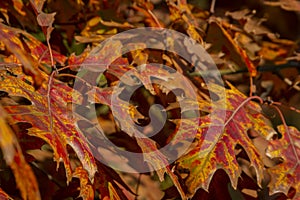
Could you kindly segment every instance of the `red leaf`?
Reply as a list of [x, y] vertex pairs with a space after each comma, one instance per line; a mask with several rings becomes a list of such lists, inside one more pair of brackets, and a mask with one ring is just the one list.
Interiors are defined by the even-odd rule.
[[[219, 99], [216, 103], [217, 107], [212, 107], [208, 102], [204, 101], [199, 102], [201, 109], [207, 112], [209, 110], [214, 109], [215, 116], [208, 115], [200, 118], [200, 124], [198, 133], [196, 139], [196, 147], [184, 156], [179, 159], [177, 163], [177, 168], [179, 172], [188, 170], [188, 176], [185, 180], [185, 184], [187, 185], [189, 195], [193, 195], [198, 188], [202, 188], [208, 190], [210, 182], [217, 169], [223, 169], [229, 176], [232, 186], [236, 189], [241, 170], [238, 162], [236, 159], [236, 148], [238, 144], [243, 147], [247, 153], [251, 164], [256, 172], [257, 178], [257, 182], [260, 183], [263, 176], [263, 164], [260, 156], [258, 152], [246, 132], [251, 129], [258, 134], [267, 135], [272, 128], [266, 125], [266, 120], [262, 114], [260, 114], [260, 106], [257, 104], [252, 102], [248, 102], [247, 97], [240, 92], [231, 85], [229, 85], [231, 89], [226, 91], [226, 105], [224, 105], [224, 99]], [[211, 92], [219, 94], [218, 90], [222, 88], [220, 86], [214, 85]], [[221, 117], [224, 116], [224, 111], [226, 115], [224, 122]], [[188, 137], [188, 133], [187, 131], [186, 137]]]
[[294, 187], [296, 190], [296, 196], [293, 198], [300, 198], [300, 132], [296, 128], [291, 126], [287, 127], [280, 125], [277, 130], [282, 134], [282, 138], [270, 141], [270, 146], [268, 149], [267, 154], [272, 158], [283, 158], [283, 162], [275, 166], [268, 169], [271, 175], [271, 182], [269, 185], [271, 193], [282, 192], [287, 195], [290, 189], [290, 187]]
[[80, 194], [79, 196], [83, 198], [85, 200], [94, 200], [94, 190], [92, 185], [91, 185], [87, 171], [85, 170], [81, 167], [77, 167], [73, 175], [74, 177], [79, 178], [80, 182]]
[[[96, 166], [94, 158], [89, 148], [84, 135], [77, 130], [76, 125], [76, 119], [73, 118], [68, 106], [72, 103], [72, 99], [74, 99], [75, 103], [80, 103], [81, 99], [79, 94], [76, 99], [76, 92], [62, 82], [54, 81], [51, 85], [50, 91], [48, 91], [48, 85], [45, 83], [41, 86], [39, 90], [35, 91], [33, 87], [27, 82], [30, 82], [30, 77], [22, 75], [20, 68], [15, 68], [11, 71], [18, 77], [12, 76], [2, 76], [4, 80], [0, 82], [0, 87], [11, 95], [20, 96], [24, 97], [31, 101], [32, 105], [5, 106], [5, 108], [15, 122], [27, 122], [32, 124], [32, 128], [27, 129], [29, 135], [38, 137], [50, 144], [54, 152], [54, 159], [58, 162], [62, 160], [65, 166], [68, 180], [70, 181], [72, 177], [72, 171], [66, 147], [67, 144], [73, 148], [82, 164], [84, 169], [88, 171], [90, 179], [92, 179], [96, 171]], [[43, 79], [50, 79], [46, 74], [42, 73]]]

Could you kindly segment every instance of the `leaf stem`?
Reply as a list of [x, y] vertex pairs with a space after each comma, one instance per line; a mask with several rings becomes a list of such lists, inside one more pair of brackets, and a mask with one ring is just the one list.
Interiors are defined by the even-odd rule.
[[246, 99], [236, 108], [232, 114], [225, 123], [224, 126], [224, 127], [227, 126], [227, 125], [233, 118], [237, 113], [244, 105], [250, 101], [255, 99], [258, 100], [259, 100], [260, 104], [263, 104], [263, 101], [261, 97], [257, 96], [251, 96]]
[[287, 124], [286, 125], [286, 121], [281, 111], [275, 103], [273, 103], [269, 105], [272, 106], [278, 113], [283, 124], [284, 128], [286, 131], [286, 133], [289, 139], [290, 144], [292, 147], [293, 152], [296, 158], [297, 163], [295, 164], [300, 164], [299, 158], [298, 158], [296, 149], [294, 143], [292, 142], [293, 140], [291, 136], [291, 134]]
[[47, 99], [48, 109], [48, 113], [50, 121], [50, 125], [49, 130], [50, 128], [50, 133], [54, 132], [53, 131], [53, 118], [51, 108], [51, 89], [53, 78], [56, 73], [56, 71], [53, 71], [50, 76], [49, 79], [47, 89]]

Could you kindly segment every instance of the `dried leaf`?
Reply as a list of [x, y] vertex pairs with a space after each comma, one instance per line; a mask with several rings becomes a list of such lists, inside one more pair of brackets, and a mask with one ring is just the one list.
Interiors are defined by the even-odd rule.
[[209, 36], [208, 41], [214, 41], [214, 46], [218, 49], [226, 50], [225, 53], [229, 54], [229, 57], [240, 67], [247, 67], [248, 70], [250, 74], [250, 76], [255, 77], [257, 74], [256, 66], [253, 63], [248, 56], [245, 50], [240, 47], [234, 40], [228, 32], [222, 26], [218, 21], [214, 20], [212, 20], [209, 27], [208, 36]]
[[43, 6], [46, 0], [30, 0], [30, 2], [39, 14], [40, 12], [41, 14]]
[[[43, 12], [42, 10], [45, 0], [30, 0], [31, 4], [35, 10], [35, 11], [37, 14], [37, 20], [39, 25], [41, 26], [47, 41], [48, 46], [51, 58], [52, 56], [52, 50], [49, 42], [51, 33], [52, 32], [54, 28], [52, 26], [55, 19], [54, 20], [55, 13], [48, 14]], [[51, 66], [55, 64], [53, 63], [51, 63]], [[51, 59], [52, 61], [52, 58]]]
[[294, 11], [299, 12], [300, 10], [300, 2], [296, 0], [280, 0], [276, 1], [264, 1], [263, 3], [270, 6], [279, 6], [283, 9], [289, 11]]
[[171, 1], [167, 1], [169, 9], [171, 14], [170, 19], [175, 22], [176, 21], [179, 19], [183, 20], [187, 25], [187, 34], [193, 39], [201, 44], [203, 44], [203, 39], [201, 35], [197, 32], [198, 25], [197, 21], [193, 15], [189, 7], [186, 2], [181, 2], [183, 3], [178, 2], [178, 5]]

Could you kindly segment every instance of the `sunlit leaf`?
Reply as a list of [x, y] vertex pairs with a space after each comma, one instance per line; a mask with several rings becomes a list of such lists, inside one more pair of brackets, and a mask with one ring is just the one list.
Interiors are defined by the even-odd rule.
[[36, 87], [40, 87], [44, 80], [40, 73], [38, 69], [38, 63], [34, 62], [34, 61], [31, 55], [25, 51], [25, 50], [20, 39], [19, 39], [17, 34], [13, 31], [13, 29], [0, 23], [0, 38], [1, 40], [5, 45], [17, 58], [23, 65], [24, 72], [29, 75], [31, 75], [34, 79], [34, 83]]
[[[193, 195], [198, 188], [202, 188], [208, 190], [210, 182], [217, 169], [223, 169], [229, 176], [232, 186], [236, 188], [238, 179], [241, 173], [241, 169], [236, 158], [236, 151], [239, 145], [244, 149], [248, 156], [252, 167], [256, 170], [257, 180], [259, 184], [262, 178], [263, 169], [261, 157], [247, 134], [250, 129], [258, 134], [266, 134], [271, 128], [266, 125], [266, 120], [260, 112], [260, 107], [258, 104], [251, 102], [247, 102], [247, 97], [245, 96], [232, 86], [230, 84], [230, 88], [226, 92], [226, 105], [223, 109], [222, 104], [224, 107], [224, 99], [217, 100], [217, 108], [210, 108], [217, 112], [217, 116], [208, 115], [200, 118], [200, 125], [198, 131], [196, 143], [196, 147], [184, 156], [179, 159], [177, 163], [177, 169], [182, 173], [187, 172], [188, 176], [185, 181], [189, 195]], [[226, 113], [225, 124], [223, 124], [221, 117], [224, 110]], [[214, 85], [212, 92], [218, 94], [218, 87], [221, 86]], [[200, 107], [210, 107], [209, 104], [200, 101]]]
[[[82, 133], [78, 132], [75, 126], [76, 119], [72, 115], [69, 106], [72, 102], [72, 97], [74, 91], [64, 83], [55, 80], [50, 86], [52, 87], [48, 89], [48, 85], [45, 83], [35, 92], [29, 77], [22, 75], [20, 68], [14, 68], [13, 72], [16, 76], [3, 76], [0, 85], [1, 90], [6, 91], [11, 95], [20, 96], [24, 97], [33, 103], [30, 105], [6, 106], [5, 109], [15, 122], [28, 122], [33, 126], [27, 130], [29, 135], [38, 137], [50, 144], [54, 152], [54, 159], [58, 162], [63, 161], [65, 166], [68, 180], [71, 180], [72, 176], [72, 172], [66, 145], [70, 145], [75, 151], [85, 170], [88, 171], [90, 179], [92, 179], [96, 171], [95, 160], [87, 145], [86, 140]], [[42, 77], [46, 80], [50, 78], [46, 74], [42, 73]], [[76, 100], [78, 104], [81, 100], [80, 96]]]
[[277, 1], [264, 1], [264, 4], [272, 6], [279, 6], [283, 9], [289, 11], [295, 11], [299, 12], [300, 10], [300, 5], [299, 1], [295, 0], [279, 0]]

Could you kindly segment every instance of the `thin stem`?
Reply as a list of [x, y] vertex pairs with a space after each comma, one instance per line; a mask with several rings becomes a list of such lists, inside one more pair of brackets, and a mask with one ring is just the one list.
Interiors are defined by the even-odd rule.
[[258, 100], [259, 100], [260, 104], [263, 104], [263, 101], [261, 97], [257, 96], [252, 96], [250, 97], [249, 97], [242, 102], [234, 111], [232, 114], [225, 123], [224, 126], [226, 127], [227, 125], [233, 118], [237, 113], [244, 105], [250, 101], [255, 99]]
[[212, 0], [210, 9], [210, 13], [214, 13], [216, 0]]
[[136, 192], [135, 190], [136, 193], [135, 200], [138, 200], [138, 192], [141, 180], [141, 178], [142, 174], [139, 174], [137, 181]]
[[272, 105], [282, 106], [288, 108], [286, 109], [290, 109], [290, 110], [295, 112], [300, 113], [300, 110], [292, 106], [283, 105], [282, 103], [278, 102], [272, 102]]
[[271, 107], [275, 108], [279, 115], [283, 124], [284, 128], [286, 131], [286, 133], [289, 139], [289, 142], [292, 147], [292, 149], [297, 161], [297, 165], [298, 164], [300, 163], [299, 158], [298, 158], [296, 149], [294, 143], [292, 142], [293, 140], [291, 136], [291, 134], [287, 124], [286, 125], [286, 121], [281, 111], [278, 107], [277, 105], [272, 104], [269, 106], [273, 106]]
[[159, 28], [163, 28], [162, 27], [159, 21], [156, 16], [155, 16], [151, 10], [147, 9], [147, 11], [152, 18], [155, 22]]
[[83, 82], [84, 83], [86, 83], [89, 87], [93, 87], [87, 82], [85, 81], [87, 80], [82, 79], [82, 78], [72, 74], [60, 73], [62, 74], [58, 74], [57, 77], [71, 77], [79, 80]]
[[53, 118], [51, 108], [51, 89], [53, 78], [56, 73], [56, 71], [53, 71], [50, 76], [49, 79], [47, 89], [47, 99], [48, 109], [48, 113], [50, 120], [50, 129], [49, 127], [51, 134], [53, 131]]

